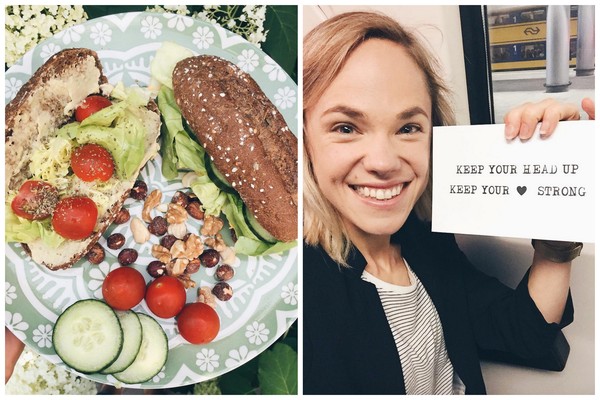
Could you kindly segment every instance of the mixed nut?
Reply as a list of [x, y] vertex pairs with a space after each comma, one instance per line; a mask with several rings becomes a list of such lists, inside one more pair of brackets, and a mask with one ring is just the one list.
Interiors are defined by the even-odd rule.
[[[122, 208], [117, 214], [114, 223], [119, 224], [129, 223], [134, 241], [139, 244], [147, 243], [153, 236], [159, 237], [159, 243], [151, 245], [151, 253], [155, 260], [151, 261], [146, 269], [149, 275], [154, 278], [166, 275], [173, 276], [182, 282], [185, 288], [196, 287], [196, 282], [190, 277], [202, 267], [210, 269], [216, 267], [215, 278], [218, 282], [212, 288], [205, 286], [198, 288], [198, 301], [203, 302], [215, 307], [215, 297], [223, 302], [232, 298], [233, 290], [227, 281], [233, 278], [235, 270], [231, 265], [235, 260], [235, 251], [226, 245], [220, 232], [224, 225], [223, 220], [215, 216], [205, 215], [201, 203], [195, 195], [177, 191], [168, 204], [162, 203], [162, 193], [158, 188], [148, 193], [148, 186], [145, 182], [137, 180], [129, 196], [144, 202], [141, 217], [131, 216], [127, 208]], [[132, 248], [123, 248], [127, 239], [120, 233], [112, 233], [106, 240], [108, 247], [113, 250], [121, 249], [117, 258], [121, 265], [132, 265], [138, 258], [138, 251]], [[87, 256], [90, 262], [97, 264], [103, 261], [105, 257], [104, 250], [98, 242], [89, 252]], [[189, 217], [204, 221], [199, 234], [188, 232], [186, 223]], [[152, 215], [164, 212], [164, 215]]]

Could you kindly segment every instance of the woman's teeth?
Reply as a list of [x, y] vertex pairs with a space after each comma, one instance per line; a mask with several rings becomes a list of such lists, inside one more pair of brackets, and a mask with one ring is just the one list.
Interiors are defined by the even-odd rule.
[[370, 188], [363, 186], [354, 186], [356, 192], [363, 197], [373, 198], [379, 200], [386, 200], [390, 199], [399, 195], [404, 185], [399, 185], [392, 188], [382, 189]]

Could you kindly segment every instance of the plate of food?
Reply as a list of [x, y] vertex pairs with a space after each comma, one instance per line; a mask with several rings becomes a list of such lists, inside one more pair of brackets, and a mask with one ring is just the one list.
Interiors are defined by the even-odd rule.
[[290, 327], [297, 317], [297, 86], [271, 58], [251, 43], [219, 26], [181, 15], [139, 12], [104, 16], [70, 28], [36, 46], [5, 73], [6, 126], [5, 325], [33, 350], [58, 365], [98, 382], [134, 388], [168, 388], [200, 382], [222, 375], [259, 355]]

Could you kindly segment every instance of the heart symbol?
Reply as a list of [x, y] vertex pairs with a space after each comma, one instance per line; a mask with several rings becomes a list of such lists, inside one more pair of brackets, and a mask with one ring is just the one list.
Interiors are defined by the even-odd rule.
[[521, 195], [522, 195], [527, 191], [527, 187], [525, 186], [517, 186], [517, 192]]

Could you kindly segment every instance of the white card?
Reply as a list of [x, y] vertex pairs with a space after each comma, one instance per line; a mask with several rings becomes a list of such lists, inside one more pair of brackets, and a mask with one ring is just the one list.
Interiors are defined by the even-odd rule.
[[504, 125], [489, 125], [438, 127], [433, 128], [433, 231], [508, 237], [589, 242], [594, 242], [595, 206], [594, 179], [595, 167], [594, 154], [595, 144], [594, 121], [567, 121], [560, 123], [551, 137], [542, 140], [537, 131], [529, 141], [523, 142], [517, 138], [509, 142], [504, 137]]

